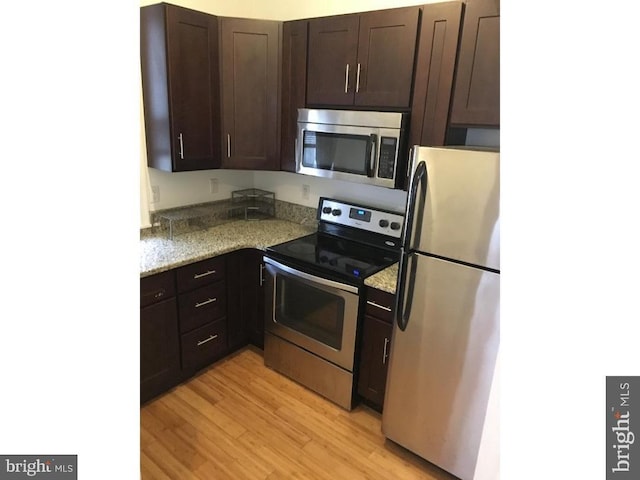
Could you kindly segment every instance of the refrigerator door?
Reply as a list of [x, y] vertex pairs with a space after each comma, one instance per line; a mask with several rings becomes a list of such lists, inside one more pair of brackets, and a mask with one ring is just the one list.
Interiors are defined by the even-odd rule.
[[414, 147], [412, 160], [413, 172], [419, 172], [420, 163], [425, 161], [426, 171], [425, 180], [421, 183], [426, 183], [426, 193], [423, 185], [415, 189], [416, 196], [407, 200], [414, 202], [407, 206], [407, 218], [414, 221], [405, 227], [404, 249], [408, 252], [415, 250], [496, 270], [500, 270], [499, 239], [499, 219], [500, 173], [498, 152], [428, 147]]
[[408, 289], [413, 294], [407, 296], [404, 310], [408, 317], [405, 332], [394, 326], [382, 423], [383, 433], [390, 439], [464, 480], [473, 479], [499, 343], [499, 274], [492, 272], [411, 252], [407, 266]]

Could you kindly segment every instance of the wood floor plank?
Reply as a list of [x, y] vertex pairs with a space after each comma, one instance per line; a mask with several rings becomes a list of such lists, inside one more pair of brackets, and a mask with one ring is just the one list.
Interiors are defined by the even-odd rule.
[[143, 450], [142, 450], [153, 463], [168, 476], [173, 479], [193, 479], [200, 480], [195, 473], [188, 468], [179, 460], [163, 445], [160, 442], [156, 441], [143, 445]]
[[141, 475], [143, 479], [252, 480], [306, 479], [313, 480], [457, 480], [453, 476], [385, 439], [381, 431], [381, 415], [362, 405], [349, 412], [265, 366], [261, 351], [251, 347], [239, 351], [201, 372], [194, 378], [146, 404], [141, 409], [140, 419], [141, 437]]
[[236, 438], [247, 430], [231, 417], [226, 414], [214, 404], [207, 403], [207, 400], [199, 396], [195, 391], [190, 389], [189, 385], [183, 385], [176, 389], [176, 396], [206, 417], [232, 437]]
[[236, 439], [230, 437], [223, 432], [213, 432], [203, 433], [191, 425], [186, 425], [177, 430], [177, 435], [185, 442], [189, 444], [207, 458], [209, 463], [218, 470], [221, 477], [243, 479], [264, 479], [272, 472], [273, 468], [256, 458], [251, 451], [244, 449]]
[[140, 454], [141, 458], [141, 478], [144, 478], [146, 480], [172, 480], [172, 478], [165, 473], [150, 457], [149, 458], [143, 450]]
[[285, 473], [291, 477], [298, 478], [314, 478], [318, 480], [334, 480], [336, 478], [324, 472], [322, 465], [318, 465], [312, 458], [306, 456], [302, 448], [294, 448], [276, 443], [266, 443], [263, 437], [249, 430], [238, 439], [243, 444], [258, 457], [273, 467], [275, 472]]

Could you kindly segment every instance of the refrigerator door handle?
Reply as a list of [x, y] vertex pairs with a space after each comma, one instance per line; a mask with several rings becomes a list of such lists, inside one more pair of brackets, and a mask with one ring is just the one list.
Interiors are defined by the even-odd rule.
[[[418, 189], [422, 185], [422, 190], [421, 192], [423, 201], [421, 205], [424, 206], [424, 198], [426, 195], [426, 189], [427, 175], [426, 164], [424, 161], [420, 161], [416, 167], [414, 174], [412, 176], [407, 200], [406, 217], [402, 241], [402, 245], [406, 251], [412, 250], [411, 243], [413, 232], [413, 224], [416, 216]], [[421, 211], [418, 215], [419, 220], [422, 221], [421, 217], [423, 212]], [[414, 149], [414, 154], [418, 150]]]
[[[399, 264], [399, 277], [400, 281], [396, 298], [395, 319], [399, 329], [404, 332], [407, 327], [411, 311], [415, 287], [415, 283], [417, 268], [417, 254], [413, 252], [407, 253], [403, 251], [401, 257]], [[411, 260], [411, 264], [409, 266], [409, 260]]]

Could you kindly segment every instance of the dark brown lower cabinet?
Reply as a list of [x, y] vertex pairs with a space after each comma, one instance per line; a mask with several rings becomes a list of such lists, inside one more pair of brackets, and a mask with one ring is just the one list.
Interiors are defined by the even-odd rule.
[[367, 288], [365, 313], [362, 330], [357, 392], [371, 406], [380, 411], [383, 407], [393, 326], [393, 316], [395, 300], [395, 295], [377, 289]]
[[263, 252], [255, 249], [246, 249], [230, 254], [227, 259], [228, 273], [227, 277], [228, 293], [227, 303], [228, 307], [229, 341], [229, 350], [234, 350], [249, 343], [263, 349], [264, 339], [264, 322], [263, 318], [264, 304], [261, 282]]
[[204, 367], [218, 359], [227, 352], [226, 318], [222, 318], [215, 321], [210, 322], [181, 336], [182, 364], [182, 368], [187, 375], [194, 371]]
[[261, 282], [263, 252], [255, 249], [244, 249], [141, 279], [140, 341], [141, 375], [141, 404], [171, 388], [226, 355], [250, 343], [263, 349], [264, 323], [264, 301]]
[[390, 345], [392, 329], [392, 325], [386, 322], [367, 315], [366, 314], [363, 325], [362, 347], [360, 361], [360, 368], [358, 384], [358, 393], [363, 397], [371, 402], [380, 409], [382, 409], [384, 398], [386, 382], [388, 356]]
[[166, 272], [161, 274], [141, 279], [140, 339], [140, 399], [142, 403], [170, 388], [179, 381], [180, 371], [179, 331], [175, 287], [172, 272]]

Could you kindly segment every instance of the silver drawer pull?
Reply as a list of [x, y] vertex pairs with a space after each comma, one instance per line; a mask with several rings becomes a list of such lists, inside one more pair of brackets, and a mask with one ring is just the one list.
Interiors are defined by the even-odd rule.
[[154, 298], [160, 298], [165, 295], [165, 290], [163, 289], [154, 294]]
[[209, 271], [199, 274], [195, 274], [193, 278], [196, 279], [204, 277], [216, 273], [216, 270], [209, 270]]
[[367, 301], [367, 305], [368, 304], [386, 311], [389, 312], [390, 312], [393, 310], [389, 307], [383, 306], [372, 301]]
[[345, 75], [345, 84], [344, 93], [348, 93], [348, 89], [349, 73], [349, 64], [346, 64]]
[[198, 303], [195, 304], [195, 308], [199, 308], [200, 307], [217, 301], [217, 298], [208, 298], [206, 301]]
[[389, 343], [389, 339], [385, 337], [383, 352], [382, 364], [384, 365], [386, 364], [386, 360], [388, 356], [387, 353], [387, 348]]
[[197, 346], [200, 346], [208, 342], [217, 338], [218, 337], [217, 333], [216, 335], [210, 335], [210, 337], [204, 340], [199, 341], [197, 342]]

